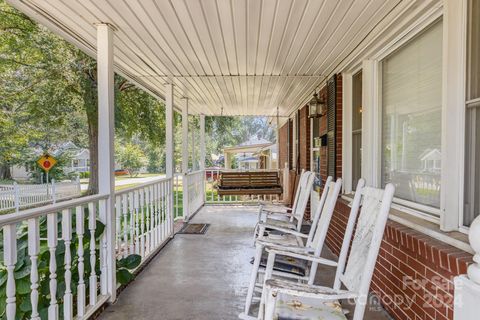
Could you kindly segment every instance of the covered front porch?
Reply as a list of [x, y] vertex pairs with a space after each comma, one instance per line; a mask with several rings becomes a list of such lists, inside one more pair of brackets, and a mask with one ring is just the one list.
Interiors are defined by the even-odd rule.
[[[223, 319], [236, 319], [244, 309], [246, 296], [252, 265], [250, 261], [254, 254], [252, 231], [257, 221], [258, 206], [206, 205], [191, 219], [191, 223], [206, 223], [211, 224], [204, 235], [178, 234], [158, 253], [138, 276], [123, 290], [114, 304], [107, 307], [100, 315], [99, 319], [191, 319], [200, 320]], [[365, 314], [365, 319], [374, 320], [386, 320], [391, 319], [379, 304], [378, 299], [372, 298]], [[321, 266], [317, 275], [317, 283], [331, 286], [334, 278], [335, 268]], [[333, 254], [325, 247], [322, 257], [334, 258]], [[345, 307], [352, 309], [352, 305]]]
[[[219, 196], [213, 187], [221, 172], [205, 168], [206, 136], [206, 117], [241, 116], [265, 116], [276, 125], [278, 158], [276, 172], [282, 178], [283, 200], [293, 194], [298, 177], [303, 170], [315, 171], [315, 186], [308, 191], [310, 212], [316, 211], [327, 176], [345, 180], [328, 231], [323, 256], [335, 257], [340, 251], [356, 182], [363, 177], [369, 187], [382, 188], [392, 182], [399, 188], [388, 221], [370, 288], [395, 320], [453, 320], [477, 320], [480, 288], [479, 147], [479, 64], [480, 45], [465, 43], [479, 38], [478, 3], [471, 0], [459, 0], [253, 1], [245, 0], [231, 1], [191, 0], [126, 1], [8, 0], [14, 7], [97, 59], [99, 194], [0, 216], [3, 237], [2, 300], [7, 320], [28, 315], [29, 319], [86, 319], [95, 316], [105, 319], [235, 319], [243, 311], [253, 252], [252, 243], [259, 200], [276, 200], [272, 196]], [[114, 188], [115, 114], [114, 73], [121, 75], [165, 104], [165, 177], [116, 192]], [[176, 234], [178, 223], [202, 222], [211, 224], [205, 235]], [[388, 319], [388, 314], [376, 303], [368, 305], [364, 319]], [[315, 282], [330, 285], [334, 271], [321, 266]], [[190, 137], [188, 117], [198, 117], [200, 140]], [[174, 139], [176, 113], [181, 116], [182, 141]], [[119, 283], [130, 280], [133, 269], [137, 274], [125, 289]], [[181, 159], [175, 159], [175, 145], [181, 145]], [[399, 123], [398, 118], [417, 120]], [[453, 298], [461, 293], [462, 304]]]

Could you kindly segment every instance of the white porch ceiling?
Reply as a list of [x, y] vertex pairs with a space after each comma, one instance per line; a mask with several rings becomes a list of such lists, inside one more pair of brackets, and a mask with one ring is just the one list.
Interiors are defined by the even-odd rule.
[[362, 41], [374, 28], [402, 0], [81, 0], [8, 0], [11, 4], [81, 48], [94, 57], [96, 50], [96, 23], [110, 23], [115, 27], [114, 46], [116, 70], [160, 98], [164, 97], [166, 83], [174, 81], [177, 107], [181, 107], [181, 97], [188, 97], [190, 113], [212, 115], [275, 115], [278, 106], [280, 116], [286, 116], [310, 99], [313, 91]]

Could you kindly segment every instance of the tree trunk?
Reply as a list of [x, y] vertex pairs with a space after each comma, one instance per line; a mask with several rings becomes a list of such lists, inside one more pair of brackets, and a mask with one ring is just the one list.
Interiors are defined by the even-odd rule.
[[8, 164], [3, 164], [1, 165], [0, 166], [0, 180], [10, 180], [12, 179], [10, 167]]
[[98, 131], [97, 120], [93, 121], [90, 120], [90, 117], [87, 117], [88, 121], [88, 136], [89, 140], [90, 162], [90, 173], [89, 184], [87, 192], [90, 196], [91, 195], [98, 193]]
[[87, 194], [92, 195], [98, 193], [98, 109], [97, 86], [96, 80], [89, 75], [95, 73], [94, 71], [88, 72], [88, 69], [84, 74], [84, 80], [82, 84], [84, 88], [83, 95], [83, 102], [87, 117], [88, 129], [89, 150], [90, 154], [90, 171], [89, 184]]

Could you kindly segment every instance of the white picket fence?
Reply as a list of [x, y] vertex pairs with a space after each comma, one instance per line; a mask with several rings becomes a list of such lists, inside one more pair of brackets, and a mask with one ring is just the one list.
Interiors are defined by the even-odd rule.
[[10, 185], [0, 185], [0, 211], [9, 211], [14, 209], [18, 212], [21, 208], [31, 207], [43, 204], [54, 203], [61, 200], [74, 198], [81, 195], [81, 188], [79, 178], [71, 182], [56, 182], [52, 179], [51, 183], [43, 184], [17, 184], [16, 182]]

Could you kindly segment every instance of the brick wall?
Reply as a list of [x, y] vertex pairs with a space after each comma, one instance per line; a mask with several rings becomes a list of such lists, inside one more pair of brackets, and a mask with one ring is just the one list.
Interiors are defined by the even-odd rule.
[[289, 134], [288, 125], [288, 120], [279, 130], [279, 136], [278, 134], [279, 139], [278, 144], [279, 142], [279, 160], [278, 165], [279, 163], [279, 169], [283, 169], [285, 167], [285, 163], [288, 162], [288, 132]]
[[[472, 255], [414, 230], [392, 221], [388, 221], [370, 289], [380, 298], [385, 309], [397, 320], [453, 320], [453, 278], [458, 275], [466, 273], [468, 264], [472, 262]], [[339, 198], [327, 235], [326, 244], [335, 254], [339, 254], [350, 210], [345, 201]]]
[[299, 159], [298, 170], [300, 171], [303, 169], [310, 170], [310, 127], [310, 118], [308, 118], [308, 106], [304, 106], [303, 108], [299, 110], [298, 114], [299, 118], [299, 147], [298, 145], [299, 151]]

